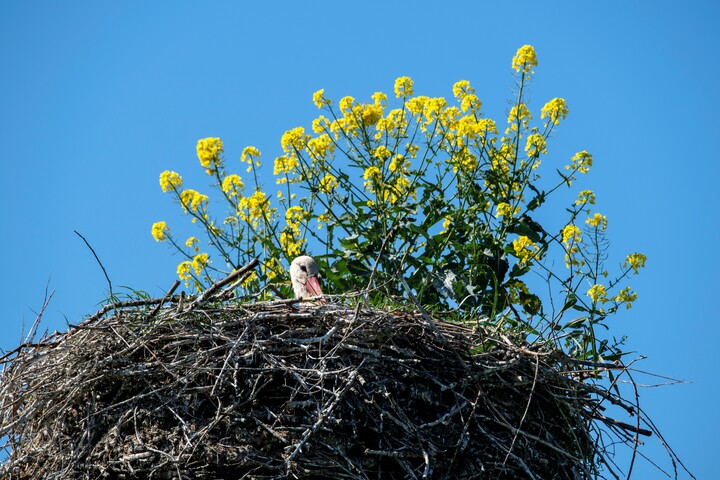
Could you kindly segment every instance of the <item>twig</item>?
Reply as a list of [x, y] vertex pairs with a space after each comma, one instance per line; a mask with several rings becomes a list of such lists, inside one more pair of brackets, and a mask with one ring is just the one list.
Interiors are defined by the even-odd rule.
[[97, 262], [101, 268], [108, 284], [109, 290], [109, 294], [110, 298], [114, 303], [115, 299], [113, 293], [112, 286], [111, 282], [106, 270], [95, 251], [83, 235], [81, 235], [78, 231], [74, 230], [74, 233], [79, 236], [90, 250], [94, 256]]
[[195, 299], [188, 307], [186, 313], [191, 311], [214, 295], [222, 287], [242, 277], [250, 275], [250, 271], [260, 264], [256, 257], [247, 264], [211, 286]]
[[162, 306], [165, 302], [165, 300], [169, 299], [180, 284], [180, 280], [176, 280], [171, 287], [166, 293], [164, 297], [162, 297], [162, 301], [157, 304], [157, 305], [151, 312], [148, 316], [150, 318], [154, 317], [160, 310]]

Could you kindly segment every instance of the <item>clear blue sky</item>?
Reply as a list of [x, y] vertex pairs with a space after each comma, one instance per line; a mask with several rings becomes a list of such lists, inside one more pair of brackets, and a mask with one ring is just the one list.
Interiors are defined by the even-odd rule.
[[[256, 145], [270, 161], [279, 153], [279, 137], [287, 128], [308, 124], [317, 112], [311, 101], [312, 92], [322, 87], [335, 99], [348, 95], [367, 100], [374, 90], [391, 91], [394, 78], [405, 74], [415, 79], [416, 93], [448, 97], [455, 80], [470, 79], [484, 103], [487, 116], [503, 121], [512, 85], [510, 61], [519, 45], [533, 44], [540, 62], [530, 96], [535, 112], [551, 97], [565, 97], [571, 112], [550, 147], [560, 165], [574, 151], [586, 149], [594, 154], [595, 166], [582, 185], [598, 193], [598, 208], [610, 221], [609, 234], [618, 255], [637, 250], [648, 254], [647, 268], [632, 283], [641, 296], [633, 309], [614, 320], [612, 334], [629, 336], [630, 349], [648, 357], [639, 368], [693, 383], [641, 390], [644, 405], [672, 446], [699, 479], [716, 475], [720, 360], [716, 352], [719, 330], [714, 300], [718, 290], [718, 155], [720, 62], [714, 57], [720, 50], [719, 8], [714, 1], [644, 1], [628, 2], [528, 2], [381, 2], [208, 2], [166, 1], [78, 2], [0, 2], [0, 140], [2, 159], [0, 186], [5, 196], [1, 233], [4, 273], [0, 281], [0, 347], [7, 350], [18, 344], [23, 322], [30, 324], [41, 305], [47, 282], [56, 293], [43, 322], [52, 331], [93, 312], [108, 290], [100, 269], [74, 229], [91, 242], [116, 286], [127, 285], [158, 295], [174, 282], [177, 259], [150, 237], [150, 224], [160, 219], [179, 222], [175, 205], [159, 191], [158, 174], [170, 168], [204, 186], [194, 151], [197, 138], [219, 135], [225, 142], [227, 163], [237, 162], [244, 145]], [[658, 442], [653, 438], [643, 452], [667, 466]], [[663, 478], [645, 462], [639, 462], [635, 478]]]

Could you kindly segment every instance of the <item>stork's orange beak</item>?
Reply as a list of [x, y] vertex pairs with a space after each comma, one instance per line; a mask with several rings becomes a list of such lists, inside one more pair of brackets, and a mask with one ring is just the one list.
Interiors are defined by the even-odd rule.
[[324, 295], [322, 290], [317, 276], [308, 276], [306, 283], [306, 287], [309, 293], [310, 293], [314, 296]]

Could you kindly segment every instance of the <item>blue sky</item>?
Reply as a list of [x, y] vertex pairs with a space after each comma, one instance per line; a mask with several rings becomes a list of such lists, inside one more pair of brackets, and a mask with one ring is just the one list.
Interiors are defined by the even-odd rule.
[[[0, 348], [8, 350], [19, 342], [23, 323], [31, 323], [42, 303], [46, 284], [55, 294], [42, 323], [52, 331], [93, 312], [107, 293], [107, 285], [93, 256], [72, 230], [82, 232], [99, 255], [116, 288], [123, 284], [158, 295], [174, 282], [177, 258], [150, 237], [150, 225], [157, 220], [180, 221], [176, 206], [158, 189], [158, 174], [173, 168], [200, 187], [207, 183], [196, 163], [196, 139], [216, 135], [224, 139], [227, 163], [236, 162], [246, 144], [260, 148], [267, 163], [280, 153], [279, 138], [286, 129], [309, 123], [318, 113], [311, 100], [318, 87], [336, 99], [348, 94], [367, 101], [375, 90], [391, 91], [396, 76], [412, 76], [418, 94], [449, 97], [455, 80], [469, 79], [483, 102], [486, 115], [502, 121], [512, 89], [510, 61], [517, 48], [527, 43], [537, 48], [539, 63], [529, 97], [535, 112], [551, 97], [565, 97], [571, 113], [550, 145], [549, 163], [555, 155], [559, 166], [576, 150], [592, 151], [596, 164], [581, 186], [598, 194], [598, 209], [609, 218], [613, 252], [619, 255], [638, 250], [648, 255], [647, 267], [632, 283], [641, 296], [633, 309], [612, 321], [613, 335], [628, 335], [631, 350], [648, 357], [637, 368], [690, 382], [686, 384], [641, 390], [643, 406], [696, 477], [709, 479], [716, 466], [720, 364], [714, 346], [720, 333], [713, 303], [718, 287], [718, 153], [719, 61], [718, 7], [713, 1], [557, 2], [542, 7], [536, 2], [384, 2], [359, 2], [168, 2], [1, 2], [0, 7], [0, 142], [3, 154], [0, 186], [7, 200], [1, 228], [4, 274], [0, 280]], [[652, 438], [643, 452], [667, 467], [660, 444]], [[633, 478], [663, 478], [648, 463], [640, 462]], [[652, 377], [640, 377], [642, 383], [657, 383]]]

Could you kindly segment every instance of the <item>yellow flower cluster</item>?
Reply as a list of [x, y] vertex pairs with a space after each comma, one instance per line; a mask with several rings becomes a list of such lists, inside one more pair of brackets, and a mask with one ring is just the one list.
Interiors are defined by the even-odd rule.
[[175, 190], [181, 186], [182, 186], [182, 179], [179, 174], [173, 171], [167, 170], [161, 173], [159, 182], [163, 192], [167, 192], [171, 190]]
[[606, 287], [601, 284], [595, 284], [587, 291], [586, 295], [589, 296], [594, 303], [599, 303], [603, 304], [608, 301]]
[[404, 76], [396, 79], [394, 87], [394, 91], [397, 98], [405, 98], [413, 95], [414, 92], [413, 87], [413, 82], [411, 78], [406, 76]]
[[[538, 157], [542, 154], [547, 154], [547, 146], [545, 137], [538, 133], [533, 133], [528, 136], [526, 142], [525, 150], [529, 158], [530, 157]], [[533, 165], [533, 170], [539, 166], [539, 162], [535, 162]]]
[[241, 156], [241, 162], [246, 163], [252, 163], [253, 159], [262, 156], [260, 152], [256, 147], [252, 146], [248, 146], [243, 149]]
[[627, 309], [629, 309], [632, 307], [632, 303], [637, 300], [638, 294], [632, 291], [630, 287], [626, 287], [620, 291], [616, 297], [614, 297], [614, 301], [621, 304], [624, 303]]
[[257, 148], [253, 146], [248, 146], [243, 149], [240, 161], [249, 165], [246, 170], [249, 174], [253, 169], [255, 167], [260, 167], [261, 163], [258, 159], [261, 154]]
[[289, 154], [293, 154], [297, 151], [300, 151], [304, 149], [310, 137], [306, 135], [303, 127], [296, 127], [296, 128], [286, 131], [281, 138], [281, 145], [284, 151]]
[[516, 256], [522, 265], [531, 263], [532, 259], [537, 257], [539, 253], [539, 248], [529, 237], [521, 235], [518, 239], [512, 241], [512, 246]]
[[187, 189], [180, 193], [180, 199], [181, 205], [186, 212], [192, 212], [199, 213], [205, 207], [207, 207], [208, 197], [194, 190], [190, 189]]
[[383, 114], [383, 109], [381, 105], [373, 104], [369, 104], [362, 107], [361, 116], [362, 121], [364, 125], [368, 126], [372, 126], [376, 124], [382, 118]]
[[554, 98], [544, 105], [541, 111], [541, 118], [548, 118], [548, 122], [558, 125], [561, 119], [563, 120], [567, 117], [569, 110], [565, 101], [563, 98]]
[[331, 137], [327, 134], [322, 134], [317, 137], [313, 138], [307, 142], [307, 146], [306, 149], [313, 159], [315, 161], [325, 161], [330, 156], [334, 155], [335, 149], [335, 145], [332, 141]]
[[596, 201], [596, 197], [594, 193], [590, 190], [583, 190], [578, 194], [578, 198], [575, 202], [576, 205], [585, 205], [587, 204], [594, 205]]
[[496, 215], [495, 213], [496, 218], [504, 217], [511, 218], [518, 213], [520, 210], [519, 206], [514, 208], [509, 204], [505, 202], [502, 202], [497, 205], [496, 210]]
[[260, 219], [267, 220], [270, 213], [270, 202], [266, 195], [262, 191], [256, 190], [251, 196], [241, 198], [238, 207], [237, 215], [244, 221], [248, 222], [252, 222], [253, 226], [257, 227]]
[[382, 178], [382, 174], [380, 170], [377, 166], [373, 166], [366, 168], [363, 174], [363, 177], [365, 181], [364, 184], [365, 189], [372, 193], [375, 193], [374, 186], [376, 182], [380, 182]]
[[280, 235], [280, 241], [281, 247], [287, 256], [291, 258], [300, 254], [304, 241], [301, 237], [301, 227], [308, 217], [309, 213], [299, 206], [294, 206], [287, 209], [285, 215], [287, 226]]
[[562, 239], [566, 246], [569, 247], [573, 244], [580, 243], [581, 241], [581, 230], [576, 226], [572, 224], [568, 224], [563, 228], [562, 235]]
[[322, 229], [324, 224], [328, 223], [330, 218], [329, 214], [325, 213], [317, 216], [318, 229]]
[[211, 137], [198, 140], [196, 149], [197, 151], [197, 155], [201, 164], [209, 175], [213, 175], [221, 161], [220, 156], [223, 152], [223, 144], [220, 138]]
[[199, 251], [198, 240], [196, 237], [191, 236], [186, 240], [185, 245], [185, 246], [193, 249], [196, 253]]
[[453, 94], [457, 100], [461, 103], [460, 109], [464, 112], [469, 111], [474, 114], [479, 114], [482, 103], [477, 96], [474, 89], [467, 80], [460, 80], [453, 85]]
[[177, 268], [177, 272], [179, 279], [185, 281], [188, 286], [188, 281], [192, 276], [194, 271], [195, 275], [200, 275], [203, 269], [210, 263], [209, 256], [206, 252], [195, 255], [192, 261], [185, 261], [179, 264]]
[[478, 166], [478, 157], [472, 154], [468, 148], [463, 147], [458, 153], [450, 158], [450, 160], [453, 166], [454, 173], [461, 172], [464, 174], [470, 175], [475, 172]]
[[328, 172], [320, 181], [319, 190], [323, 193], [328, 194], [332, 192], [333, 190], [337, 188], [338, 184], [337, 178]]
[[524, 45], [518, 49], [512, 60], [512, 68], [517, 72], [530, 73], [533, 67], [539, 66], [538, 65], [535, 49], [529, 45]]
[[[287, 156], [281, 156], [276, 158], [274, 164], [274, 169], [273, 171], [274, 175], [281, 175], [291, 174], [295, 172], [299, 164], [297, 156], [293, 155]], [[286, 178], [282, 177], [284, 178], [277, 179], [276, 183], [281, 184], [286, 182]]]
[[511, 131], [517, 131], [520, 126], [527, 128], [532, 117], [531, 112], [525, 104], [520, 104], [512, 107], [509, 114], [508, 119], [509, 129], [505, 132], [509, 133]]
[[594, 215], [586, 219], [586, 223], [590, 226], [598, 228], [603, 231], [607, 229], [608, 222], [606, 216], [602, 215], [599, 213], [595, 213]]
[[629, 266], [634, 272], [636, 274], [638, 273], [639, 269], [644, 267], [646, 262], [646, 255], [639, 253], [634, 253], [627, 256], [623, 267], [627, 268]]
[[313, 103], [318, 107], [316, 108], [321, 108], [324, 106], [328, 106], [331, 104], [330, 100], [329, 100], [324, 97], [324, 89], [320, 89], [313, 94]]
[[244, 186], [241, 177], [235, 174], [232, 174], [225, 177], [222, 182], [221, 188], [224, 193], [230, 197], [234, 197], [238, 196], [238, 194], [243, 192]]
[[165, 232], [170, 229], [164, 221], [153, 223], [151, 231], [153, 238], [158, 242], [166, 240]]
[[278, 259], [272, 256], [271, 258], [262, 264], [262, 270], [265, 275], [267, 279], [272, 280], [280, 273], [284, 270]]
[[577, 170], [584, 174], [588, 173], [590, 168], [592, 167], [592, 155], [586, 151], [582, 151], [575, 154], [571, 159], [572, 163], [571, 165], [566, 165], [565, 168], [567, 170]]
[[572, 224], [567, 224], [562, 231], [562, 240], [565, 246], [566, 251], [565, 258], [566, 267], [575, 266], [580, 266], [583, 262], [577, 259], [576, 255], [580, 252], [579, 245], [582, 241], [581, 230], [576, 226]]

